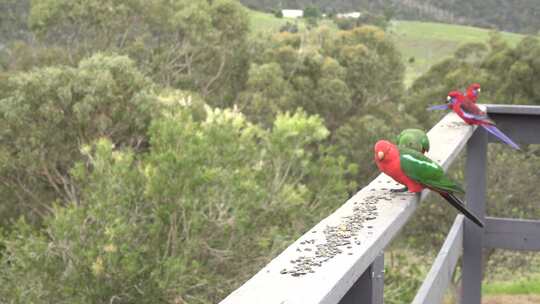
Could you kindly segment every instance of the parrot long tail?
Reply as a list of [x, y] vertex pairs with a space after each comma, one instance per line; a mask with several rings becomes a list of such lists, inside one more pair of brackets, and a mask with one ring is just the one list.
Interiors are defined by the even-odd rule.
[[445, 105], [436, 105], [428, 107], [427, 110], [431, 111], [436, 110], [448, 110], [449, 108], [448, 104], [443, 104]]
[[507, 136], [496, 127], [497, 126], [491, 125], [481, 125], [482, 127], [495, 136], [505, 143], [509, 145], [513, 148], [519, 150], [520, 150], [520, 147]]
[[458, 210], [463, 214], [470, 220], [480, 227], [484, 227], [483, 223], [480, 219], [467, 209], [464, 203], [452, 193], [439, 192], [439, 194], [449, 202], [452, 206]]

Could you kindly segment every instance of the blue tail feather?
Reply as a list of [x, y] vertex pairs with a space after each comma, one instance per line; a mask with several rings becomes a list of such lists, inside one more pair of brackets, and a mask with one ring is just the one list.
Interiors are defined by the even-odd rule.
[[449, 108], [448, 104], [443, 104], [445, 105], [436, 105], [428, 107], [427, 110], [431, 111], [436, 110], [445, 110], [449, 109]]
[[520, 147], [507, 136], [499, 130], [496, 126], [492, 125], [480, 125], [485, 129], [492, 134], [498, 138], [502, 141], [509, 145], [513, 148], [519, 150], [520, 150]]

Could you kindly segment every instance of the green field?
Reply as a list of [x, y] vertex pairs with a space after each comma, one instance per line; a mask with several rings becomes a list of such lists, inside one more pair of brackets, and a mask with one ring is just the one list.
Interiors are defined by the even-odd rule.
[[[472, 27], [428, 22], [406, 21], [393, 21], [388, 31], [401, 51], [406, 68], [405, 84], [408, 86], [418, 77], [428, 70], [430, 66], [446, 57], [451, 55], [462, 43], [477, 42], [485, 42], [489, 37], [489, 30]], [[255, 33], [260, 32], [274, 32], [287, 22], [299, 22], [300, 27], [303, 28], [303, 21], [299, 20], [283, 18], [277, 18], [270, 14], [254, 11], [250, 11], [250, 17], [251, 27]], [[502, 36], [511, 44], [515, 44], [524, 36], [518, 34], [502, 32]], [[409, 58], [414, 58], [414, 63], [409, 63]], [[324, 23], [331, 24], [330, 20]]]
[[[428, 70], [431, 65], [452, 54], [461, 44], [473, 42], [486, 42], [489, 38], [489, 30], [466, 26], [453, 25], [436, 23], [409, 21], [394, 21], [389, 30], [401, 52], [407, 68], [407, 72], [405, 81], [408, 86], [418, 77]], [[504, 39], [513, 45], [520, 41], [523, 36], [518, 34], [502, 32]], [[410, 64], [407, 59], [414, 57], [414, 63]]]
[[288, 21], [294, 22], [294, 20], [285, 18], [277, 18], [271, 14], [255, 11], [250, 10], [249, 15], [250, 13], [250, 27], [254, 33], [261, 32], [273, 32], [278, 31], [280, 27]]
[[[250, 10], [250, 26], [252, 30], [252, 33], [269, 32], [277, 32], [282, 26], [288, 22], [293, 23], [297, 23], [301, 30], [305, 30], [305, 26], [304, 19], [286, 18], [278, 18], [271, 14]], [[322, 25], [327, 25], [336, 30], [338, 29], [333, 22], [329, 19], [325, 19], [318, 23]]]
[[494, 282], [484, 283], [482, 289], [482, 293], [487, 295], [502, 294], [540, 294], [540, 278], [534, 277], [535, 278], [524, 279], [520, 279], [515, 281], [505, 282]]

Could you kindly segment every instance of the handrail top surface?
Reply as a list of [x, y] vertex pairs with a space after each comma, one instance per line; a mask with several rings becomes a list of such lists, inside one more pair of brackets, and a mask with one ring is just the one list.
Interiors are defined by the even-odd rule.
[[[337, 210], [308, 231], [258, 272], [258, 273], [223, 300], [220, 304], [250, 304], [255, 303], [290, 304], [337, 303], [388, 244], [415, 211], [417, 203], [427, 195], [427, 190], [421, 196], [410, 193], [393, 194], [388, 189], [402, 187], [384, 174], [380, 174], [377, 178], [359, 191]], [[449, 166], [466, 144], [476, 127], [467, 125], [454, 113], [449, 113], [427, 133], [431, 142], [431, 150], [427, 155], [445, 168]], [[283, 270], [292, 269], [302, 256], [315, 259], [317, 247], [329, 243], [327, 231], [334, 231], [342, 229], [345, 234], [358, 214], [357, 209], [369, 200], [376, 207], [377, 217], [363, 223], [354, 236], [350, 236], [351, 243], [337, 248], [343, 252], [313, 268], [314, 272], [299, 276], [293, 276], [288, 273], [282, 274]]]
[[498, 104], [484, 104], [487, 108], [487, 113], [500, 114], [504, 114], [525, 115], [540, 115], [540, 106], [528, 105], [520, 105]]

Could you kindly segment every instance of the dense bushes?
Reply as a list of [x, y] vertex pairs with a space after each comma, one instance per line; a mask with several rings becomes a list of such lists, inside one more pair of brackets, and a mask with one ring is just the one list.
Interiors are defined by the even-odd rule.
[[81, 145], [88, 144], [101, 137], [109, 137], [118, 147], [130, 147], [136, 150], [142, 150], [147, 143], [146, 134], [149, 122], [158, 105], [152, 87], [152, 82], [136, 69], [133, 62], [126, 57], [97, 55], [80, 62], [77, 68], [55, 66], [11, 75], [8, 79], [6, 97], [0, 101], [0, 171], [1, 179], [0, 188], [5, 198], [1, 211], [0, 220], [5, 220], [22, 213], [34, 220], [50, 208], [53, 201], [63, 204], [79, 202], [78, 188], [70, 176], [69, 171], [75, 162], [81, 159], [79, 149]]
[[79, 200], [64, 207], [56, 206], [50, 216], [44, 216], [44, 230], [36, 230], [22, 220], [1, 240], [4, 247], [0, 272], [0, 298], [35, 303], [62, 302], [70, 303], [125, 302], [149, 303], [162, 302], [217, 302], [234, 286], [260, 267], [265, 260], [260, 258], [283, 249], [288, 243], [347, 198], [347, 193], [355, 186], [346, 181], [345, 175], [354, 172], [354, 166], [347, 166], [343, 159], [330, 156], [316, 156], [313, 152], [326, 150], [322, 142], [329, 134], [319, 118], [301, 113], [278, 115], [271, 130], [265, 130], [246, 121], [242, 114], [229, 110], [215, 110], [207, 108], [206, 118], [197, 119], [189, 106], [175, 106], [165, 109], [163, 116], [153, 121], [149, 133], [151, 148], [147, 153], [138, 153], [127, 147], [119, 148], [106, 138], [82, 147], [83, 158], [70, 172], [79, 187]]

